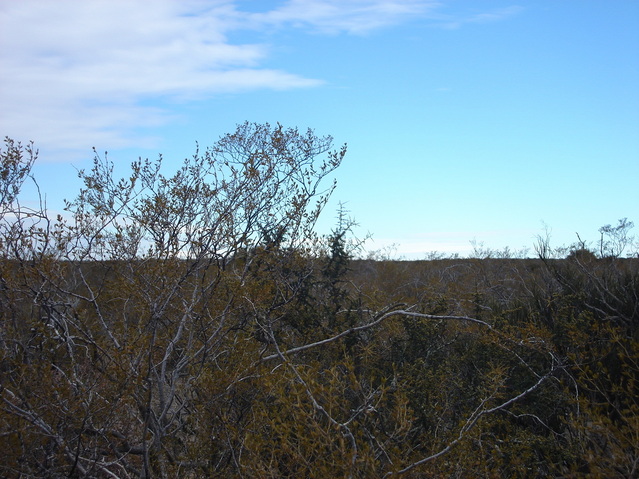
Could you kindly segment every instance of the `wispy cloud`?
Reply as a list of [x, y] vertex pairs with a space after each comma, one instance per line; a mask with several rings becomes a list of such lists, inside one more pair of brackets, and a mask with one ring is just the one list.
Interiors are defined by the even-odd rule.
[[170, 121], [172, 117], [168, 110], [143, 106], [148, 100], [166, 97], [193, 99], [220, 93], [260, 89], [284, 89], [318, 86], [322, 81], [264, 67], [268, 51], [264, 45], [230, 43], [226, 35], [230, 27], [237, 25], [240, 16], [233, 3], [225, 1], [183, 2], [162, 0], [94, 1], [61, 0], [55, 1], [0, 2], [0, 134], [23, 139], [35, 139], [44, 147], [63, 149], [86, 148], [87, 144], [107, 144], [113, 147], [128, 146], [141, 139], [132, 137], [132, 130], [156, 126]]
[[253, 15], [252, 19], [260, 24], [280, 26], [287, 25], [303, 28], [320, 33], [336, 34], [344, 32], [351, 34], [365, 34], [377, 29], [395, 25], [419, 15], [428, 14], [441, 5], [440, 2], [424, 0], [291, 0], [268, 12]]
[[505, 20], [518, 14], [524, 10], [524, 8], [516, 5], [506, 7], [493, 10], [486, 12], [452, 15], [451, 16], [443, 15], [439, 18], [440, 24], [443, 28], [452, 29], [457, 29], [470, 24], [479, 24], [495, 22]]
[[[269, 48], [267, 44], [233, 42], [229, 38], [231, 32], [248, 29], [257, 31], [296, 28], [319, 34], [364, 34], [420, 16], [431, 16], [441, 3], [430, 0], [291, 0], [279, 2], [267, 11], [249, 12], [240, 10], [242, 3], [234, 0], [23, 0], [0, 2], [0, 136], [8, 135], [24, 141], [33, 139], [46, 150], [86, 151], [88, 145], [107, 145], [111, 148], [134, 146], [152, 146], [154, 139], [139, 132], [171, 122], [176, 118], [172, 109], [163, 105], [162, 100], [191, 101], [222, 93], [269, 89], [311, 88], [322, 85], [322, 80], [268, 67]], [[479, 15], [456, 23], [491, 21], [514, 12], [510, 10]]]

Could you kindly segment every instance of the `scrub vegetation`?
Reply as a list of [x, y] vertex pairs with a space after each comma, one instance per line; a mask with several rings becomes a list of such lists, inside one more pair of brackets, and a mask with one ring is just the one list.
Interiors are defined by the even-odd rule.
[[333, 149], [331, 138], [284, 127], [245, 123], [204, 151], [199, 150], [171, 176], [164, 175], [161, 161], [136, 160], [121, 180], [106, 155], [96, 155], [92, 169], [79, 172], [84, 186], [62, 216], [51, 217], [44, 206], [24, 206], [19, 195], [38, 153], [32, 147], [6, 139], [0, 157], [0, 476], [10, 478], [47, 477], [143, 478], [514, 477], [637, 477], [639, 470], [639, 260], [627, 220], [600, 228], [601, 242], [592, 248], [582, 242], [567, 248], [553, 248], [547, 238], [539, 238], [534, 259], [483, 250], [478, 258], [443, 258], [412, 262], [360, 258], [346, 211], [340, 211], [334, 230], [326, 238], [314, 234], [314, 225], [335, 185], [324, 183], [345, 156], [346, 148]]

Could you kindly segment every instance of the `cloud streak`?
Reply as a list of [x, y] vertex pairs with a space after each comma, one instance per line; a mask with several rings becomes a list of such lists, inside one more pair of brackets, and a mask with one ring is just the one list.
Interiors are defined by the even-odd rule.
[[291, 0], [273, 10], [265, 13], [252, 15], [251, 19], [259, 24], [271, 25], [279, 27], [287, 25], [300, 28], [304, 28], [317, 33], [332, 34], [345, 33], [362, 35], [381, 28], [392, 26], [418, 16], [425, 15], [440, 6], [440, 2], [419, 0]]
[[502, 21], [518, 14], [524, 10], [521, 6], [514, 5], [512, 6], [506, 7], [486, 12], [464, 15], [457, 15], [449, 18], [449, 17], [444, 16], [440, 18], [440, 26], [441, 26], [447, 29], [457, 29], [470, 24], [482, 24]]

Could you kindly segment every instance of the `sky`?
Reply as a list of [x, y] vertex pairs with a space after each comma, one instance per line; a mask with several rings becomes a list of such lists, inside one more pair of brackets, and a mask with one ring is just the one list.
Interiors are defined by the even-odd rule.
[[467, 255], [475, 248], [525, 250], [533, 256], [536, 237], [550, 234], [552, 246], [569, 245], [579, 239], [597, 242], [600, 227], [626, 217], [639, 225], [639, 2], [635, 0], [439, 0], [0, 0], [0, 135], [26, 142], [33, 140], [41, 152], [34, 172], [51, 211], [62, 210], [63, 199], [74, 199], [80, 186], [76, 170], [91, 167], [93, 146], [123, 168], [140, 156], [154, 159], [162, 152], [167, 174], [194, 153], [196, 142], [207, 147], [245, 121], [314, 129], [318, 135], [333, 135], [335, 148], [347, 143], [349, 152], [334, 176], [339, 184], [317, 227], [320, 232], [331, 231], [340, 202], [358, 224], [357, 236], [372, 235], [365, 248], [395, 257], [420, 260], [433, 252]]

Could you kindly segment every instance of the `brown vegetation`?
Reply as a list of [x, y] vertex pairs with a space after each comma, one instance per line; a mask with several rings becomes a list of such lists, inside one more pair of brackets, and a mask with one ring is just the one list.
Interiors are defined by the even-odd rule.
[[639, 258], [620, 258], [628, 227], [603, 229], [600, 255], [579, 247], [564, 259], [556, 258], [547, 241], [540, 240], [537, 259], [492, 258], [421, 261], [353, 260], [348, 240], [349, 223], [342, 214], [329, 238], [317, 238], [313, 225], [332, 188], [321, 189], [320, 183], [340, 162], [346, 150], [330, 151], [330, 139], [276, 126], [244, 124], [204, 153], [196, 153], [172, 178], [161, 175], [159, 163], [134, 162], [129, 179], [117, 180], [107, 159], [97, 157], [92, 171], [80, 173], [86, 186], [68, 207], [69, 217], [49, 218], [45, 210], [27, 210], [18, 203], [20, 185], [28, 178], [36, 152], [8, 140], [2, 153], [0, 201], [0, 474], [4, 477], [188, 477], [636, 477], [639, 470]]

